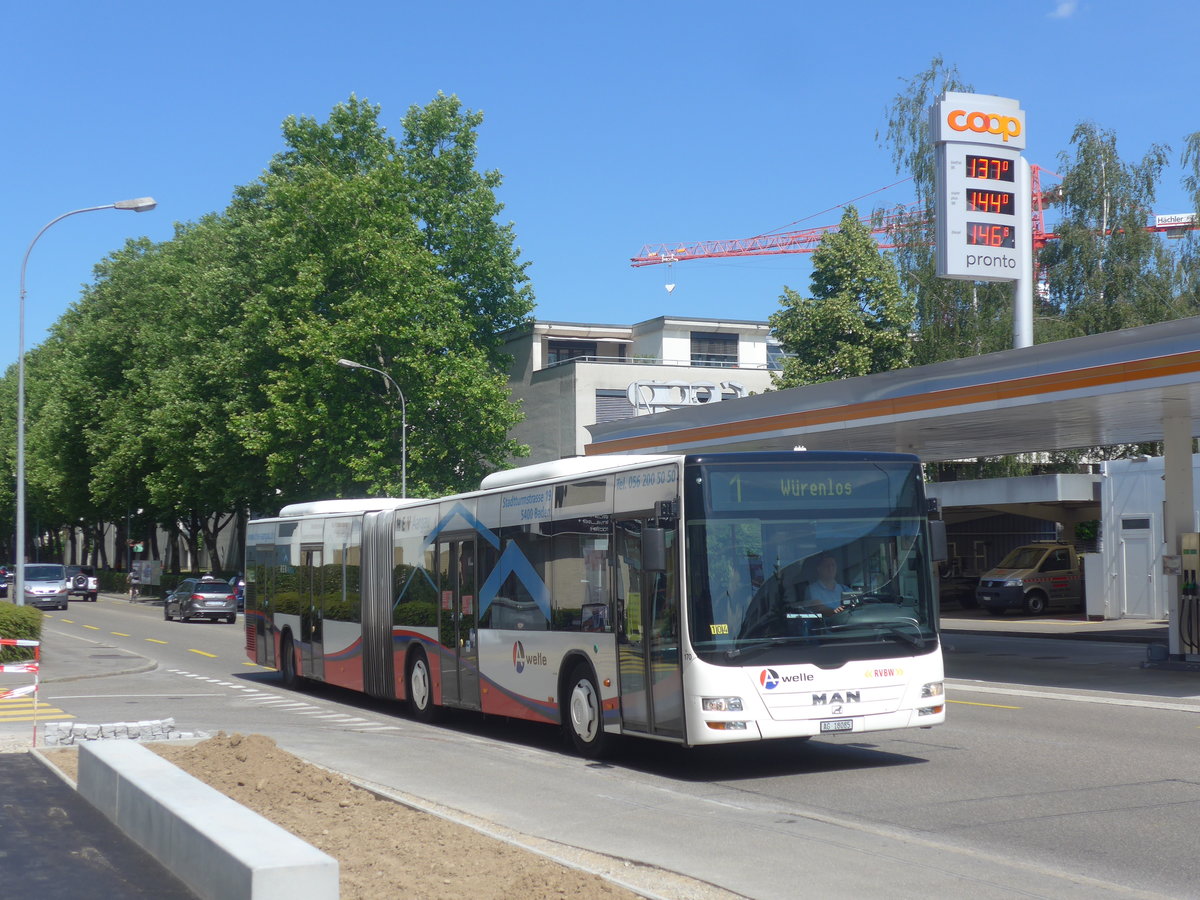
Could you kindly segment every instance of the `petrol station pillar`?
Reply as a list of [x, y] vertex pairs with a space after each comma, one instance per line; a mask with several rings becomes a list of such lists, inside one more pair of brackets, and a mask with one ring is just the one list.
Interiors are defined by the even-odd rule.
[[[1192, 443], [1192, 421], [1186, 400], [1167, 400], [1163, 421], [1164, 470], [1164, 555], [1177, 556], [1181, 552], [1180, 535], [1196, 530], [1193, 487]], [[1182, 580], [1179, 574], [1166, 573], [1165, 577], [1169, 623], [1168, 635], [1169, 651], [1172, 659], [1181, 660], [1185, 657], [1180, 629], [1182, 608]]]

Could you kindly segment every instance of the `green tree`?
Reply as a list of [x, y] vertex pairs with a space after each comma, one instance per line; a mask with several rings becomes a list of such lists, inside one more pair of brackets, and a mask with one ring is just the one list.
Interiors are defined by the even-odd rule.
[[780, 388], [846, 378], [904, 367], [910, 363], [911, 351], [910, 331], [916, 311], [912, 299], [901, 288], [894, 265], [889, 258], [881, 255], [869, 229], [861, 222], [854, 206], [845, 209], [838, 230], [824, 236], [812, 256], [811, 297], [806, 298], [786, 287], [780, 309], [769, 318], [772, 329], [788, 356], [775, 384]]
[[1116, 134], [1090, 123], [1080, 123], [1071, 136], [1074, 153], [1062, 152], [1062, 221], [1054, 228], [1059, 238], [1044, 249], [1041, 260], [1049, 290], [1049, 300], [1064, 322], [1059, 336], [1099, 333], [1178, 317], [1182, 312], [1174, 304], [1174, 263], [1159, 237], [1145, 229], [1162, 171], [1167, 162], [1167, 148], [1155, 144], [1139, 163], [1125, 163], [1118, 154]]
[[[1192, 314], [1200, 314], [1200, 230], [1193, 230], [1179, 243], [1176, 291], [1179, 303]], [[1200, 219], [1200, 130], [1185, 136], [1181, 163], [1185, 171], [1183, 184], [1191, 201], [1192, 210]]]
[[255, 273], [241, 328], [250, 368], [259, 375], [259, 395], [235, 426], [246, 445], [262, 457], [281, 500], [400, 492], [399, 411], [383, 386], [334, 365], [342, 356], [384, 370], [398, 383], [407, 400], [409, 492], [434, 494], [467, 488], [521, 449], [506, 436], [520, 412], [509, 399], [496, 333], [526, 317], [533, 303], [510, 227], [493, 221], [501, 207], [492, 192], [500, 176], [473, 172], [478, 114], [463, 111], [456, 98], [438, 96], [429, 106], [407, 113], [404, 139], [397, 145], [378, 121], [379, 109], [353, 97], [321, 125], [309, 119], [288, 119], [283, 130], [288, 145], [261, 180], [240, 190], [229, 213]]

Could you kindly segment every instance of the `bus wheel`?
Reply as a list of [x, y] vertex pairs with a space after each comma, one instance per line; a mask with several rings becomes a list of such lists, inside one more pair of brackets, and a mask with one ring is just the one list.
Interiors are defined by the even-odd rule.
[[436, 715], [436, 708], [433, 702], [432, 677], [427, 657], [423, 651], [417, 650], [411, 656], [408, 663], [406, 684], [409, 703], [413, 717], [420, 721], [428, 723], [433, 721]]
[[603, 713], [601, 696], [589, 666], [581, 662], [574, 669], [568, 682], [566, 714], [563, 719], [563, 726], [576, 752], [588, 759], [601, 758], [610, 748], [611, 738], [603, 729]]
[[299, 687], [300, 680], [296, 670], [295, 658], [292, 639], [290, 633], [286, 633], [282, 639], [280, 653], [279, 670], [283, 686], [289, 689], [295, 689]]

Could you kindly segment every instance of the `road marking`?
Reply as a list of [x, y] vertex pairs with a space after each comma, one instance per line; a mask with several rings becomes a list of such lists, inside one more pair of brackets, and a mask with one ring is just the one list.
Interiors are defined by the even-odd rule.
[[1114, 697], [1083, 689], [1077, 695], [1050, 691], [1042, 691], [961, 683], [947, 680], [947, 688], [957, 691], [999, 694], [1023, 697], [1135, 707], [1146, 709], [1158, 709], [1200, 713], [1200, 705], [1162, 702], [1161, 698], [1157, 695], [1138, 696], [1132, 700], [1127, 693], [1121, 697]]
[[159, 640], [158, 639], [146, 638], [146, 641], [164, 645], [168, 643], [167, 641]]
[[328, 704], [316, 704], [298, 700], [292, 695], [235, 683], [176, 668], [166, 670], [171, 674], [200, 681], [240, 693], [240, 704], [266, 708], [276, 711], [286, 712], [316, 720], [322, 725], [359, 732], [390, 732], [402, 730], [403, 726], [341, 712], [331, 711]]
[[218, 658], [216, 654], [209, 653], [201, 650], [195, 649], [189, 649], [188, 653], [189, 652], [195, 653], [209, 658]]
[[1015, 710], [1023, 709], [1022, 707], [983, 703], [966, 701], [948, 700], [949, 703], [993, 708]]
[[18, 698], [9, 700], [0, 700], [0, 723], [13, 723], [41, 721], [50, 717], [59, 718], [76, 718], [71, 714], [41, 701], [35, 707], [33, 699]]
[[88, 629], [97, 631], [101, 630], [99, 627], [85, 624], [82, 626]]
[[[64, 623], [75, 624], [74, 620], [66, 619], [67, 618], [63, 618], [59, 620]], [[45, 618], [54, 618], [50, 616], [49, 616], [45, 616]]]
[[130, 637], [132, 635], [125, 633], [117, 632], [114, 631], [109, 633], [116, 636]]

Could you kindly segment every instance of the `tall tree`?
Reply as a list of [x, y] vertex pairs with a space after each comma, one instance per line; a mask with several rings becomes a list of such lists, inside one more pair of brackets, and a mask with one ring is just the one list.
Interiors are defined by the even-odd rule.
[[812, 257], [811, 296], [806, 298], [787, 287], [781, 299], [781, 309], [770, 316], [770, 326], [788, 355], [776, 381], [777, 387], [789, 387], [857, 376], [907, 366], [911, 359], [911, 332], [916, 305], [901, 287], [891, 259], [881, 255], [869, 229], [860, 220], [856, 208], [850, 205], [844, 212], [838, 230], [825, 235]]
[[1075, 152], [1060, 153], [1062, 172], [1062, 221], [1054, 228], [1059, 238], [1046, 247], [1041, 258], [1052, 304], [1067, 326], [1063, 335], [1097, 333], [1179, 317], [1180, 311], [1175, 309], [1173, 261], [1157, 236], [1145, 229], [1162, 171], [1167, 162], [1167, 148], [1156, 145], [1137, 163], [1126, 163], [1119, 156], [1115, 134], [1092, 123], [1080, 123], [1070, 138]]
[[[1179, 264], [1177, 270], [1177, 294], [1182, 304], [1194, 314], [1200, 313], [1200, 230], [1192, 230], [1181, 243], [1178, 253]], [[1183, 184], [1191, 201], [1192, 210], [1200, 221], [1200, 130], [1185, 136], [1181, 162], [1185, 172]]]
[[[235, 425], [243, 441], [263, 458], [281, 499], [400, 492], [402, 464], [398, 425], [407, 411], [409, 493], [441, 493], [468, 487], [521, 449], [506, 436], [520, 412], [509, 400], [496, 334], [527, 315], [533, 303], [510, 227], [493, 220], [501, 208], [493, 193], [500, 176], [473, 172], [478, 114], [463, 111], [456, 98], [438, 96], [428, 107], [408, 111], [403, 140], [395, 143], [378, 120], [379, 109], [353, 97], [321, 125], [309, 119], [289, 119], [283, 131], [288, 145], [261, 180], [240, 190], [229, 213], [255, 273], [241, 328], [251, 368], [259, 375], [259, 396]], [[334, 364], [344, 357], [388, 372], [405, 395], [404, 410], [363, 372], [347, 372]]]

